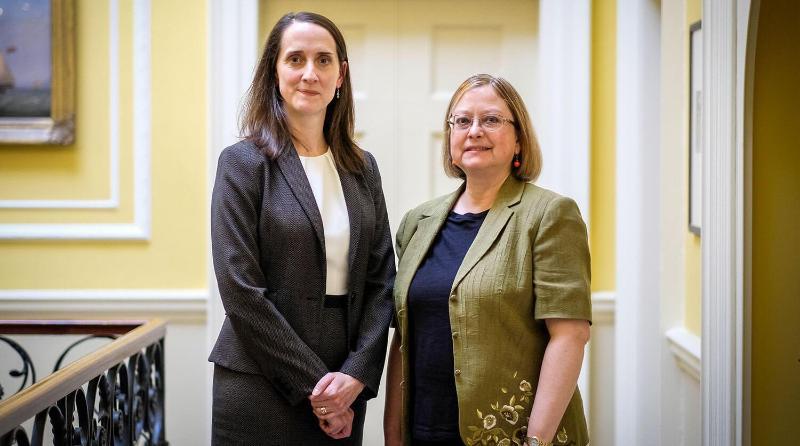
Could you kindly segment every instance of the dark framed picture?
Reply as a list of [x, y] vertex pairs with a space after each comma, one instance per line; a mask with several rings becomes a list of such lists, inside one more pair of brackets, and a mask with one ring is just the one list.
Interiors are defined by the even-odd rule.
[[701, 22], [699, 21], [691, 25], [690, 29], [689, 70], [689, 173], [689, 213], [689, 230], [697, 235], [701, 234], [702, 210], [702, 191], [703, 133], [703, 96], [702, 73], [703, 59]]
[[75, 99], [75, 35], [74, 0], [0, 0], [0, 144], [71, 144], [74, 139]]

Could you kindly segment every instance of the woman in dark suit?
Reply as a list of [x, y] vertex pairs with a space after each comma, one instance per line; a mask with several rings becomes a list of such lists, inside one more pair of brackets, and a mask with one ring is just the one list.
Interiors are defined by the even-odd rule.
[[394, 259], [380, 176], [374, 157], [353, 142], [354, 110], [345, 43], [339, 30], [329, 19], [313, 13], [289, 13], [278, 21], [268, 38], [245, 103], [242, 124], [244, 139], [221, 153], [212, 200], [212, 237], [213, 259], [220, 293], [227, 315], [209, 360], [215, 363], [213, 398], [212, 443], [218, 445], [249, 444], [361, 444], [366, 400], [376, 396], [384, 362], [387, 332], [392, 312], [391, 289], [394, 273]]
[[541, 154], [525, 105], [516, 90], [504, 79], [488, 75], [474, 75], [462, 83], [452, 97], [445, 117], [443, 155], [445, 172], [464, 181], [459, 190], [427, 202], [406, 213], [397, 234], [398, 270], [394, 288], [397, 328], [390, 351], [385, 418], [386, 445], [412, 444], [419, 446], [491, 445], [498, 446], [586, 446], [589, 442], [580, 393], [576, 388], [591, 319], [589, 252], [586, 229], [575, 201], [532, 184], [541, 170]]

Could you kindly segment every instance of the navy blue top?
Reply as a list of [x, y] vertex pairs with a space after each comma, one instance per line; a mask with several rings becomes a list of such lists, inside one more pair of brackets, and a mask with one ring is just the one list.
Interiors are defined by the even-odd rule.
[[448, 299], [455, 276], [468, 250], [475, 238], [489, 210], [476, 214], [459, 214], [451, 212], [417, 271], [410, 285], [408, 295], [410, 346], [410, 358], [413, 369], [412, 378], [412, 435], [415, 440], [439, 441], [459, 438], [458, 407], [454, 376], [454, 365]]

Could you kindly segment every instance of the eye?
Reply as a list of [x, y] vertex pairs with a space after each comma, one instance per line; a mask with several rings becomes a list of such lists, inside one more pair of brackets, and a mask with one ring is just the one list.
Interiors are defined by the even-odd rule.
[[290, 55], [287, 59], [287, 61], [289, 64], [296, 65], [302, 63], [302, 58], [298, 55]]
[[323, 65], [328, 65], [332, 63], [332, 58], [329, 56], [321, 56], [319, 59], [319, 63]]
[[501, 118], [499, 116], [491, 115], [487, 115], [482, 118], [482, 120], [484, 125], [491, 126], [499, 126], [502, 122]]
[[464, 127], [469, 127], [472, 123], [472, 118], [467, 116], [461, 115], [457, 116], [456, 115], [453, 119], [454, 124], [459, 127], [466, 128]]

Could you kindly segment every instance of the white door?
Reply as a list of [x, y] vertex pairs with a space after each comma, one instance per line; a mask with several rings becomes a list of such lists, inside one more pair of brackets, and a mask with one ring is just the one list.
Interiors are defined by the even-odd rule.
[[261, 4], [265, 6], [266, 27], [271, 27], [285, 12], [306, 10], [320, 13], [333, 20], [342, 31], [347, 42], [356, 106], [356, 132], [359, 144], [374, 154], [379, 164], [392, 228], [396, 229], [404, 213], [422, 202], [455, 189], [460, 182], [446, 178], [442, 170], [441, 143], [446, 108], [452, 93], [463, 80], [475, 73], [489, 73], [506, 77], [523, 96], [536, 125], [537, 107], [535, 99], [538, 22], [538, 0], [505, 0], [501, 2], [436, 0], [316, 1], [267, 0]]

